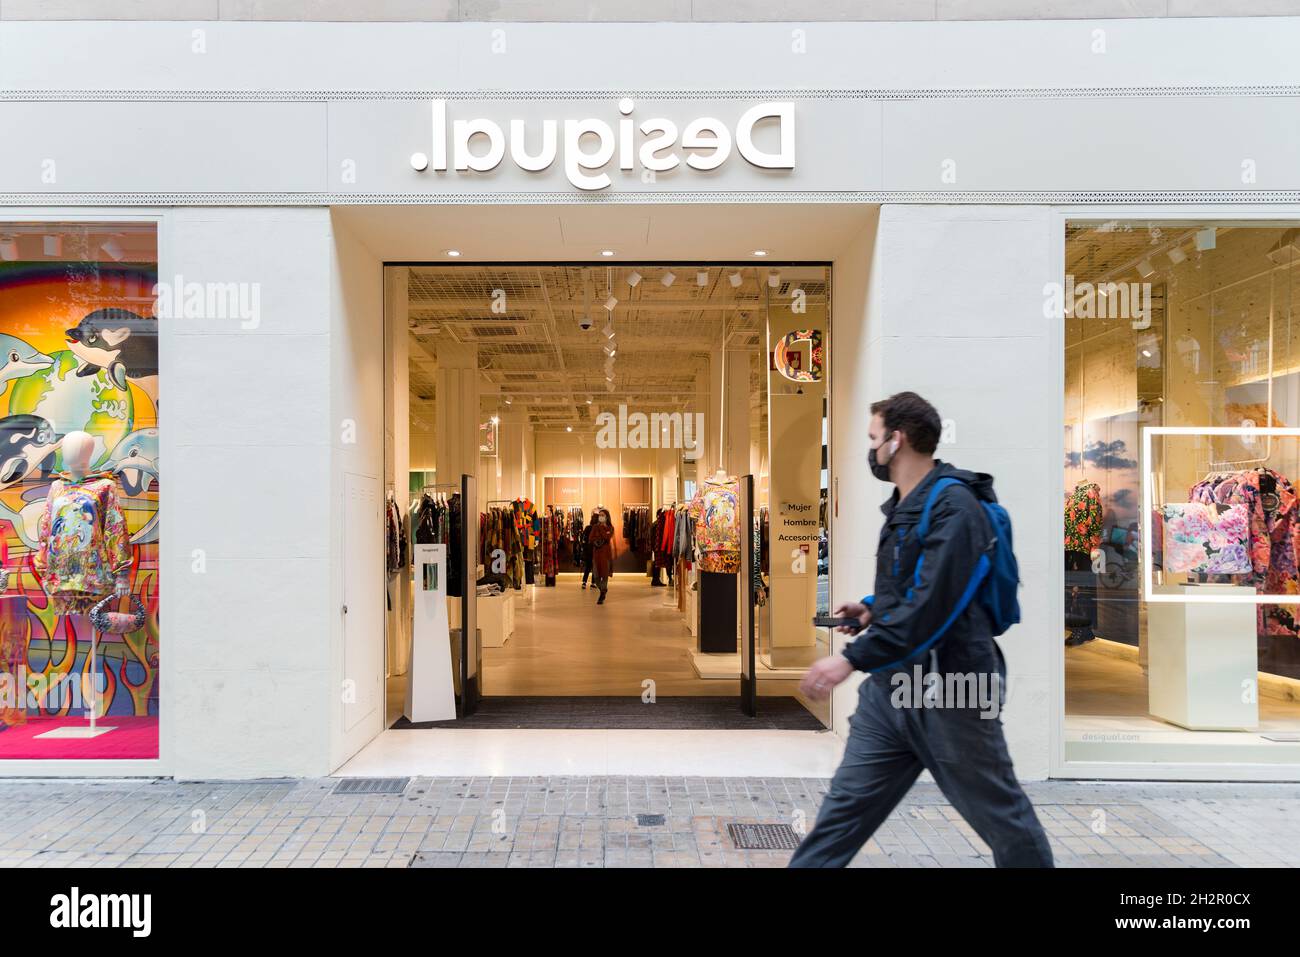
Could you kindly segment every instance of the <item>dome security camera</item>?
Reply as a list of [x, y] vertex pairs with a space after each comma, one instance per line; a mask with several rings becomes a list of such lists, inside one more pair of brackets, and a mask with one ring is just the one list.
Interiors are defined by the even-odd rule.
[[584, 316], [579, 319], [579, 325], [582, 330], [586, 331], [591, 329], [593, 325], [593, 322], [590, 316]]

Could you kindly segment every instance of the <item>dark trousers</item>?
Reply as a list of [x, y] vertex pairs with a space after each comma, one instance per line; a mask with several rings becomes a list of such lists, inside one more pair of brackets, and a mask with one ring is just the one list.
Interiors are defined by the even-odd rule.
[[815, 826], [795, 852], [789, 867], [845, 867], [910, 789], [924, 767], [929, 770], [945, 796], [993, 851], [996, 867], [1052, 867], [1050, 844], [1028, 799], [1015, 778], [999, 718], [981, 718], [979, 709], [894, 707], [887, 674], [863, 681], [844, 756], [819, 812]]

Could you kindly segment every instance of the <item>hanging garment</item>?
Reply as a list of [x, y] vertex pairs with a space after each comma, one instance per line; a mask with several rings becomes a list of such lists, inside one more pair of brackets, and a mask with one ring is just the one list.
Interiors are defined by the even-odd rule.
[[1162, 505], [1163, 531], [1163, 566], [1166, 571], [1228, 575], [1249, 574], [1253, 571], [1249, 546], [1249, 513], [1245, 505], [1207, 505], [1199, 503]]
[[699, 488], [689, 507], [689, 513], [695, 521], [695, 542], [699, 557], [699, 566], [702, 571], [733, 574], [739, 571], [740, 561], [738, 499], [739, 483], [733, 479], [725, 482], [705, 481]]
[[1067, 551], [1090, 553], [1100, 547], [1102, 538], [1103, 514], [1099, 485], [1091, 482], [1080, 482], [1067, 498], [1064, 513], [1064, 544]]
[[126, 579], [132, 563], [132, 558], [126, 521], [120, 508], [116, 481], [111, 477], [86, 478], [81, 483], [62, 476], [52, 482], [38, 526], [38, 546], [33, 556], [33, 566], [56, 610], [62, 613], [85, 613], [97, 599], [114, 591], [119, 581]]

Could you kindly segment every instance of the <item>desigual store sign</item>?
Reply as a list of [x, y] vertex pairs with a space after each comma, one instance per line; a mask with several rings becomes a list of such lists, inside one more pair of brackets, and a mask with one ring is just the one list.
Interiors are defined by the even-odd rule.
[[333, 190], [373, 193], [434, 194], [528, 193], [538, 192], [596, 196], [625, 193], [856, 190], [879, 178], [879, 115], [850, 100], [823, 100], [793, 96], [786, 98], [641, 97], [626, 95], [600, 99], [511, 97], [344, 101], [329, 104], [329, 163]]
[[[778, 170], [793, 170], [796, 162], [795, 107], [793, 102], [766, 102], [747, 108], [733, 127], [718, 116], [696, 116], [681, 127], [667, 115], [635, 116], [636, 101], [626, 97], [617, 101], [618, 120], [607, 120], [596, 116], [541, 120], [533, 129], [525, 119], [515, 117], [504, 121], [484, 116], [449, 119], [447, 100], [431, 100], [431, 144], [428, 152], [416, 151], [409, 156], [412, 169], [418, 172], [486, 173], [497, 169], [506, 158], [522, 171], [543, 172], [558, 162], [569, 184], [581, 190], [603, 190], [613, 185], [610, 167], [648, 182], [683, 166], [696, 171], [714, 171], [727, 163], [733, 153], [756, 168]], [[774, 126], [774, 148], [763, 148], [755, 138], [759, 124]]]

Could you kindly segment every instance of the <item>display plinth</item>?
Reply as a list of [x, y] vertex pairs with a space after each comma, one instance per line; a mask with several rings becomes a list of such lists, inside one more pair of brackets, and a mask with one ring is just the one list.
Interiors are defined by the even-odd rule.
[[[482, 647], [502, 647], [513, 634], [516, 592], [510, 591], [496, 595], [477, 597], [477, 618], [478, 630], [481, 636]], [[460, 598], [450, 598], [449, 603], [453, 620], [459, 620]], [[524, 594], [522, 601], [529, 601], [528, 596]]]
[[[1148, 604], [1148, 706], [1150, 715], [1192, 730], [1256, 730], [1258, 726], [1256, 603], [1235, 602], [1153, 602]], [[1237, 596], [1255, 596], [1254, 587], [1227, 585], [1181, 585], [1157, 587], [1156, 593]]]
[[85, 739], [97, 737], [105, 733], [115, 730], [115, 726], [87, 726], [62, 727], [33, 736], [37, 739]]
[[447, 549], [446, 544], [416, 544], [413, 555], [415, 583], [411, 658], [408, 673], [405, 715], [411, 722], [451, 720], [457, 718], [446, 589]]

